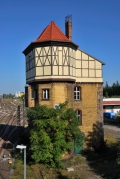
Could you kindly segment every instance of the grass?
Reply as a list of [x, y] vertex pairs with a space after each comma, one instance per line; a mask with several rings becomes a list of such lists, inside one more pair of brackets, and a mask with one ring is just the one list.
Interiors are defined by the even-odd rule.
[[[68, 173], [68, 171], [64, 169], [57, 169], [49, 168], [49, 169], [44, 167], [43, 165], [37, 164], [35, 165], [27, 165], [26, 172], [27, 170], [27, 179], [41, 179], [42, 177], [40, 171], [42, 171], [42, 173], [45, 179], [48, 179], [53, 178], [51, 179], [60, 178], [67, 179], [71, 177], [72, 176], [74, 176], [74, 173], [77, 177], [77, 173], [76, 175], [73, 171], [72, 175], [71, 173]], [[15, 168], [14, 166], [15, 171], [13, 177], [12, 175], [11, 179], [19, 179], [23, 178], [23, 165], [22, 161], [18, 160], [17, 160], [15, 164]]]
[[113, 136], [115, 135], [110, 134], [105, 132], [104, 135], [104, 139], [106, 143], [107, 146], [108, 144], [108, 146], [116, 144], [118, 140]]
[[84, 156], [80, 155], [74, 155], [71, 159], [67, 160], [65, 160], [63, 161], [65, 168], [71, 167], [72, 166], [76, 166], [82, 164], [86, 162], [86, 158]]
[[[71, 159], [62, 161], [64, 162], [65, 168], [63, 169], [59, 169], [47, 168], [44, 166], [40, 164], [32, 165], [27, 165], [27, 170], [26, 168], [27, 174], [27, 179], [42, 179], [42, 177], [40, 171], [41, 170], [44, 177], [44, 179], [87, 179], [89, 175], [89, 177], [94, 178], [95, 174], [101, 176], [101, 178], [110, 179], [119, 179], [120, 166], [118, 165], [117, 164], [116, 160], [118, 149], [118, 140], [112, 135], [108, 133], [105, 133], [104, 138], [106, 142], [106, 148], [100, 153], [89, 152], [87, 155], [74, 155]], [[13, 167], [14, 169], [14, 175], [10, 178], [13, 179], [19, 179], [23, 178], [23, 161], [19, 159], [16, 159], [15, 164]], [[75, 171], [69, 172], [65, 169], [69, 167], [73, 167]]]
[[[46, 168], [45, 166], [40, 164], [32, 165], [27, 165], [26, 171], [27, 175], [27, 179], [41, 179], [42, 177], [40, 171], [42, 171], [42, 173], [45, 179], [68, 179], [72, 177], [76, 176], [76, 179], [82, 179], [79, 176], [79, 170], [78, 173], [76, 172], [77, 170], [75, 172], [71, 172], [73, 173], [67, 171], [67, 167], [70, 167], [75, 165], [82, 164], [84, 161], [85, 163], [85, 158], [81, 155], [77, 155], [79, 156], [74, 156], [69, 160], [64, 160], [63, 162], [65, 166], [65, 167], [66, 168], [62, 169]], [[14, 175], [10, 178], [13, 179], [19, 179], [23, 178], [23, 169], [24, 171], [23, 161], [20, 159], [16, 159], [15, 163], [12, 167], [14, 170]], [[16, 157], [19, 158], [19, 156]]]

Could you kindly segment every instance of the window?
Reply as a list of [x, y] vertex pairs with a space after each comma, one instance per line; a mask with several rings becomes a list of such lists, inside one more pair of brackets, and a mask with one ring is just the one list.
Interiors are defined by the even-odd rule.
[[82, 114], [81, 110], [77, 110], [76, 112], [79, 123], [79, 125], [82, 125], [82, 115], [80, 114]]
[[76, 86], [74, 89], [74, 99], [76, 100], [80, 100], [80, 87]]
[[29, 67], [28, 68], [30, 69], [31, 64], [30, 66], [31, 60], [31, 55], [29, 55], [29, 59], [28, 63]]
[[35, 99], [35, 90], [31, 90], [31, 99]]
[[32, 67], [32, 59], [30, 62], [30, 70]]
[[44, 89], [42, 90], [43, 94], [43, 99], [47, 100], [46, 99], [48, 100], [49, 98], [49, 89]]

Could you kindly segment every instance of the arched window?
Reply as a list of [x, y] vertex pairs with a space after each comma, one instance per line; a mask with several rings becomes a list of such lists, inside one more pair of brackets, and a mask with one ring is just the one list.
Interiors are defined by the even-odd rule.
[[76, 112], [79, 123], [79, 125], [82, 125], [82, 111], [81, 110], [77, 110]]
[[80, 100], [80, 89], [82, 89], [78, 86], [75, 86], [74, 89], [74, 100]]

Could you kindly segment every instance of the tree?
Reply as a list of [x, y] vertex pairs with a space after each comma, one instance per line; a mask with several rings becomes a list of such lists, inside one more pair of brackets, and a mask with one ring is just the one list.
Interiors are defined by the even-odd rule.
[[108, 98], [108, 92], [106, 90], [105, 94], [105, 97]]
[[16, 95], [13, 95], [10, 93], [8, 94], [3, 94], [3, 99], [11, 99]]
[[117, 97], [115, 96], [119, 97], [120, 95], [120, 85], [118, 81], [115, 82], [117, 83], [113, 83], [112, 86], [109, 86], [107, 82], [106, 83], [104, 87], [103, 88], [103, 96], [108, 97]]
[[30, 109], [28, 109], [27, 114], [29, 119], [30, 133], [30, 142], [31, 146], [30, 148], [32, 153], [31, 156], [35, 163], [39, 163], [38, 162], [46, 164], [48, 166], [54, 167], [58, 167], [62, 166], [61, 158], [63, 153], [64, 155], [66, 151], [70, 151], [73, 147], [73, 140], [77, 141], [77, 145], [79, 146], [81, 145], [81, 141], [85, 140], [84, 139], [83, 133], [79, 130], [78, 124], [79, 122], [77, 118], [76, 113], [73, 109], [67, 108], [67, 103], [69, 102], [64, 102], [66, 103], [60, 104], [60, 109], [56, 109], [50, 108], [44, 105], [40, 105]]
[[106, 80], [105, 88], [108, 89], [109, 87], [108, 82]]

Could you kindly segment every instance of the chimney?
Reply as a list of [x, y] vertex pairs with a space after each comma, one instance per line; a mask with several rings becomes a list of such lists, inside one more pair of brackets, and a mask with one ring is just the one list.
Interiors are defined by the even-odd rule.
[[69, 15], [65, 17], [65, 34], [70, 41], [72, 41], [72, 15]]

